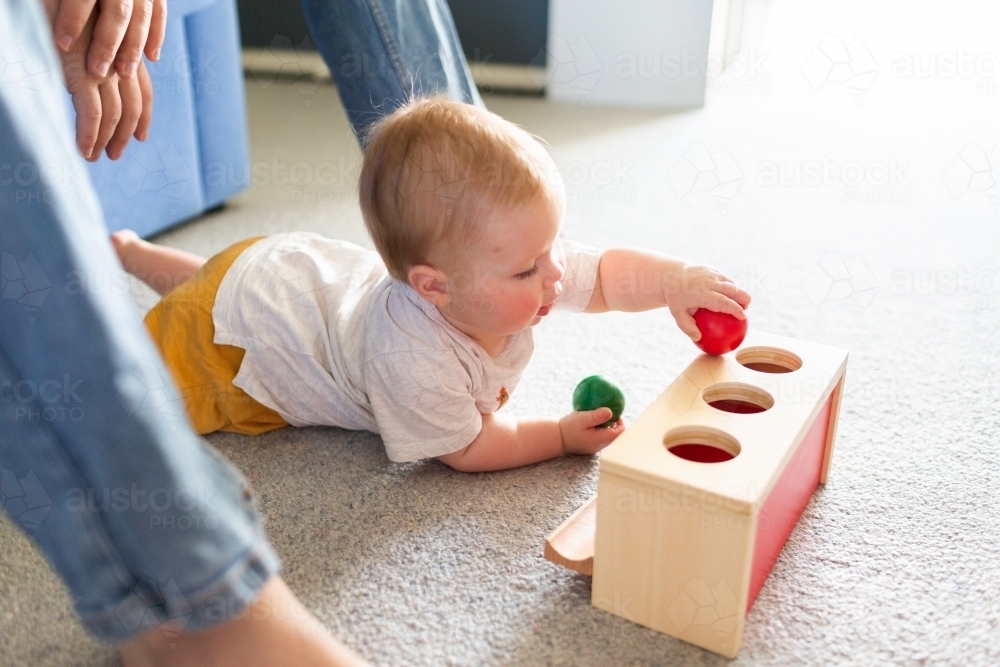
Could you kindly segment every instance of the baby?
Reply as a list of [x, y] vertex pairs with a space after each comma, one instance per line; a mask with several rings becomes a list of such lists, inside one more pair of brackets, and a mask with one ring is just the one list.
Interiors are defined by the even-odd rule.
[[566, 195], [553, 161], [541, 144], [520, 128], [485, 110], [438, 97], [413, 100], [372, 127], [358, 186], [364, 220], [378, 253], [310, 233], [286, 233], [242, 241], [208, 260], [144, 241], [128, 230], [111, 237], [124, 268], [164, 295], [145, 321], [179, 387], [194, 426], [201, 433], [223, 430], [254, 434], [285, 426], [328, 425], [380, 433], [391, 461], [409, 461], [433, 456], [459, 471], [488, 471], [525, 465], [569, 453], [590, 455], [604, 448], [624, 430], [623, 422], [601, 427], [612, 416], [608, 407], [551, 419], [515, 420], [498, 413], [515, 389], [533, 351], [532, 329], [553, 309], [592, 313], [669, 308], [680, 329], [695, 341], [701, 336], [691, 314], [702, 307], [744, 318], [750, 295], [712, 268], [692, 265], [654, 252], [622, 248], [601, 251], [560, 238]]

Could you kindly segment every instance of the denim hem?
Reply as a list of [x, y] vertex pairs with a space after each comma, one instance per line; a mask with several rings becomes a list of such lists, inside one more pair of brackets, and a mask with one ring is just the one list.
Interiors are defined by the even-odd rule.
[[268, 580], [280, 571], [281, 560], [262, 534], [255, 544], [211, 582], [194, 591], [180, 591], [169, 586], [161, 588], [156, 598], [131, 592], [124, 598], [106, 609], [80, 618], [83, 625], [98, 640], [106, 643], [119, 644], [158, 627], [167, 622], [172, 622], [171, 631], [194, 632], [235, 619], [252, 603]]

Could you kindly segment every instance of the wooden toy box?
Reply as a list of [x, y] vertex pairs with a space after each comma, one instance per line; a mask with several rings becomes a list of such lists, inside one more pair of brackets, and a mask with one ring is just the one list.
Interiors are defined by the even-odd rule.
[[592, 605], [728, 657], [734, 657], [740, 646], [745, 618], [815, 488], [827, 480], [847, 362], [845, 350], [752, 331], [737, 351], [718, 357], [700, 355], [600, 457], [598, 494], [551, 534], [546, 543], [546, 558], [593, 576]]

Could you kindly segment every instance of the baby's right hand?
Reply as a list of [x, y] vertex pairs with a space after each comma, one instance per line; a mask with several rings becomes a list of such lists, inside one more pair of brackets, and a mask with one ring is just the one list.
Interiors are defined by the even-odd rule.
[[620, 417], [616, 423], [609, 427], [600, 427], [613, 416], [611, 409], [606, 407], [602, 407], [594, 410], [573, 412], [559, 420], [560, 429], [564, 452], [582, 455], [591, 455], [606, 447], [619, 435], [625, 430], [624, 422]]

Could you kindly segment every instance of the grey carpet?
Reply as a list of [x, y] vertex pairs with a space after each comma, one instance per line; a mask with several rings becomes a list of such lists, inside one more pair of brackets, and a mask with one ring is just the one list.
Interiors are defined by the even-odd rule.
[[[567, 235], [596, 245], [636, 245], [719, 266], [753, 292], [752, 327], [851, 350], [847, 387], [830, 481], [811, 502], [750, 613], [737, 665], [1000, 665], [1000, 498], [997, 493], [1000, 396], [1000, 151], [1000, 74], [905, 74], [906, 58], [965, 53], [997, 58], [996, 8], [970, 2], [931, 7], [912, 3], [794, 3], [782, 0], [755, 14], [746, 45], [763, 58], [763, 71], [716, 79], [705, 110], [676, 114], [598, 109], [522, 98], [489, 97], [488, 106], [547, 139], [570, 184]], [[432, 461], [398, 466], [387, 461], [377, 436], [320, 428], [282, 431], [255, 438], [216, 434], [208, 439], [252, 479], [290, 585], [338, 637], [378, 665], [715, 665], [725, 659], [591, 608], [588, 580], [542, 560], [543, 537], [594, 491], [597, 460], [573, 457], [496, 474], [462, 475]], [[260, 178], [225, 209], [162, 236], [159, 241], [207, 254], [249, 235], [303, 228], [367, 244], [353, 192], [358, 155], [333, 89], [249, 80], [252, 147]], [[695, 354], [664, 311], [636, 315], [550, 316], [536, 331], [536, 357], [506, 410], [516, 414], [563, 415], [576, 380], [595, 371], [616, 377], [628, 393], [626, 420], [633, 420]], [[0, 524], [0, 665], [115, 665], [114, 651], [92, 642], [74, 621], [63, 589], [30, 543], [7, 522]], [[817, 48], [828, 34], [827, 51], [858, 36], [878, 69], [874, 80], [857, 79], [854, 92], [827, 73]], [[736, 163], [739, 188], [710, 191], [672, 171], [686, 157], [697, 162], [696, 143]], [[882, 182], [877, 168], [857, 185], [835, 179], [768, 184], [770, 170], [825, 164], [851, 181], [853, 165], [897, 167], [896, 182]], [[298, 163], [301, 185], [281, 184], [273, 176]], [[149, 293], [136, 290], [141, 310], [152, 302]], [[581, 176], [600, 162], [611, 171]]]

